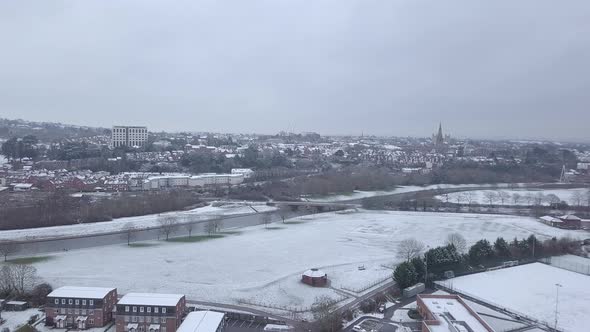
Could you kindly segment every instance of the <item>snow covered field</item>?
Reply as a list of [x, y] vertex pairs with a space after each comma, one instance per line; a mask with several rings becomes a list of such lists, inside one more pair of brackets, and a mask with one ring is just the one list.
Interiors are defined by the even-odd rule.
[[[356, 213], [327, 213], [290, 219], [299, 222], [288, 224], [274, 223], [282, 229], [266, 229], [262, 226], [243, 228], [241, 233], [207, 241], [188, 243], [153, 241], [154, 246], [136, 247], [117, 245], [64, 252], [53, 255], [52, 259], [36, 263], [39, 276], [49, 282], [55, 287], [69, 285], [118, 287], [120, 294], [132, 291], [183, 293], [190, 299], [235, 304], [245, 301], [280, 307], [298, 308], [310, 306], [317, 295], [327, 295], [338, 300], [343, 293], [327, 289], [312, 288], [299, 283], [300, 273], [314, 266], [326, 270], [334, 288], [361, 289], [387, 277], [392, 272], [382, 266], [396, 263], [396, 249], [399, 242], [407, 237], [414, 237], [431, 246], [442, 245], [450, 232], [461, 232], [470, 244], [484, 237], [493, 241], [498, 235], [510, 239], [516, 236], [522, 238], [534, 233], [541, 238], [563, 236], [584, 237], [582, 231], [561, 230], [544, 225], [531, 218], [509, 216], [441, 213], [360, 211]], [[357, 269], [364, 264], [365, 270]]]
[[451, 184], [444, 184], [421, 186], [400, 186], [392, 190], [378, 191], [363, 191], [357, 190], [347, 194], [337, 194], [318, 197], [312, 197], [308, 199], [308, 201], [321, 202], [334, 202], [352, 200], [380, 196], [413, 192], [426, 190], [447, 189], [476, 188], [486, 187], [501, 188], [507, 188], [514, 185], [520, 187], [534, 184], [509, 184], [504, 183], [500, 184], [459, 184], [455, 185]]
[[557, 284], [563, 285], [559, 290], [558, 328], [571, 332], [586, 331], [590, 320], [590, 286], [590, 277], [540, 263], [535, 263], [460, 277], [441, 282], [445, 286], [466, 294], [527, 315], [548, 323], [553, 324], [554, 320], [556, 292]]
[[[137, 229], [155, 227], [159, 226], [158, 214], [133, 217], [117, 218], [112, 221], [40, 228], [17, 230], [0, 231], [0, 240], [27, 240], [48, 238], [52, 238], [58, 235], [61, 237], [70, 237], [120, 231], [124, 230], [130, 225]], [[160, 214], [180, 217], [179, 222], [191, 222], [208, 219], [217, 216], [225, 216], [247, 214], [252, 214], [256, 212], [249, 205], [253, 206], [259, 212], [275, 211], [276, 207], [268, 206], [263, 203], [257, 202], [240, 202], [228, 203], [218, 206], [215, 202], [211, 205], [187, 211], [178, 211]]]
[[[575, 189], [524, 189], [510, 190], [506, 189], [492, 190], [478, 190], [450, 193], [446, 195], [439, 195], [434, 197], [444, 202], [457, 203], [467, 204], [470, 200], [472, 204], [488, 204], [491, 202], [487, 195], [492, 195], [492, 199], [493, 205], [522, 205], [520, 206], [536, 205], [539, 199], [543, 205], [550, 205], [547, 199], [549, 195], [556, 195], [562, 201], [564, 201], [571, 205], [578, 205], [578, 201], [573, 197], [577, 194], [581, 194], [581, 204], [585, 204], [586, 200], [586, 193], [589, 189], [581, 188]], [[503, 203], [500, 199], [498, 193], [500, 191], [508, 194]], [[520, 196], [516, 201], [514, 199], [516, 193]]]

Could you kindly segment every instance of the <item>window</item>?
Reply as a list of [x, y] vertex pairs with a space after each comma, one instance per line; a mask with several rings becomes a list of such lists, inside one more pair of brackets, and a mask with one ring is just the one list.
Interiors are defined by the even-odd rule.
[[89, 325], [93, 325], [94, 324], [94, 320], [91, 318], [87, 321], [89, 321]]
[[130, 309], [129, 306], [125, 306], [125, 312], [129, 312]]
[[135, 306], [134, 305], [132, 309], [135, 314], [137, 311], [137, 307]]
[[166, 309], [164, 306], [162, 309], [162, 313], [166, 313]]
[[75, 315], [79, 315], [79, 309], [74, 309], [74, 313]]
[[144, 321], [144, 316], [139, 316], [139, 320], [138, 318], [139, 322], [139, 323], [143, 323]]
[[70, 314], [72, 314], [72, 309], [67, 309], [67, 313]]
[[80, 303], [80, 302], [77, 298], [75, 301], [76, 306], [77, 305], [81, 304]]
[[73, 304], [73, 300], [71, 299], [69, 299], [68, 302], [69, 305], [72, 305]]
[[61, 299], [61, 304], [64, 305], [66, 304], [66, 300], [65, 299]]
[[161, 323], [164, 324], [166, 323], [166, 318], [162, 317], [161, 319]]
[[65, 308], [61, 308], [60, 310], [61, 314], [65, 314], [66, 312]]
[[137, 322], [137, 316], [132, 316], [132, 322], [135, 322], [133, 323]]
[[154, 307], [154, 313], [158, 313], [159, 312], [159, 308], [158, 307]]
[[159, 322], [159, 318], [157, 317], [153, 317], [153, 322], [154, 324], [158, 324]]
[[166, 327], [164, 326], [165, 327], [161, 327], [160, 332], [166, 332]]
[[54, 302], [55, 304], [59, 304], [59, 299], [55, 299]]
[[86, 300], [82, 300], [82, 305], [86, 305], [87, 303], [87, 301]]
[[92, 305], [90, 306], [94, 305], [94, 301], [93, 300], [89, 300], [89, 305]]
[[146, 316], [145, 318], [145, 322], [147, 323], [151, 323], [151, 317], [150, 316]]
[[82, 315], [85, 315], [83, 316], [87, 315], [87, 310], [86, 309], [82, 309], [81, 311]]
[[147, 313], [151, 313], [151, 307], [147, 307], [147, 309], [146, 307]]
[[124, 315], [124, 321], [128, 323], [130, 321], [130, 317], [126, 315], [125, 317]]
[[143, 313], [144, 311], [144, 307], [142, 307], [144, 306], [140, 307], [140, 312]]

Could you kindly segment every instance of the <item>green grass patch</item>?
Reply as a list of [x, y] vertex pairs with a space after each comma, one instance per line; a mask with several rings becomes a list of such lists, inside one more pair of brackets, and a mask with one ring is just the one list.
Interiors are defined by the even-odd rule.
[[132, 243], [128, 245], [128, 247], [135, 248], [139, 248], [152, 247], [157, 246], [160, 244], [154, 243]]
[[14, 264], [32, 264], [41, 262], [49, 260], [53, 258], [52, 256], [36, 256], [34, 257], [26, 257], [10, 259], [7, 260], [7, 263]]
[[244, 232], [236, 230], [233, 230], [229, 231], [223, 231], [218, 234], [229, 235], [239, 235], [243, 233]]
[[167, 241], [169, 242], [174, 242], [187, 243], [200, 242], [225, 237], [225, 235], [223, 234], [213, 234], [211, 235], [197, 235], [189, 237], [188, 236], [184, 237], [171, 238]]

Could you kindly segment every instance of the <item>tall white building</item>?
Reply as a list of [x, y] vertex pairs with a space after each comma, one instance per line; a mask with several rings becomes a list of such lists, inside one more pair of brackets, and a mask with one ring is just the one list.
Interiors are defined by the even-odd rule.
[[113, 126], [112, 131], [111, 142], [111, 146], [114, 148], [122, 146], [133, 147], [140, 147], [144, 145], [147, 141], [148, 137], [148, 131], [147, 127], [143, 126]]

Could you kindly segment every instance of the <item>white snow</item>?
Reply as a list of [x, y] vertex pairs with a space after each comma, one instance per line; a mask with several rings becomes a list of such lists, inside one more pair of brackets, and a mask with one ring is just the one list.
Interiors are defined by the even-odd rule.
[[182, 294], [175, 294], [153, 293], [126, 293], [118, 302], [118, 304], [125, 305], [137, 305], [160, 306], [176, 306], [183, 296]]
[[49, 297], [79, 298], [98, 299], [102, 299], [108, 295], [108, 293], [114, 290], [114, 288], [98, 287], [89, 287], [67, 286], [62, 287], [58, 288], [51, 292], [48, 296]]
[[[130, 291], [187, 294], [187, 299], [239, 305], [243, 301], [268, 304], [277, 307], [309, 307], [318, 295], [326, 295], [338, 300], [347, 295], [328, 288], [315, 288], [301, 283], [301, 274], [313, 266], [326, 272], [333, 288], [361, 288], [381, 281], [391, 275], [391, 270], [380, 265], [392, 266], [396, 261], [396, 252], [399, 242], [411, 236], [431, 246], [443, 245], [449, 233], [460, 232], [470, 244], [482, 238], [493, 240], [500, 235], [508, 239], [516, 237], [523, 238], [533, 233], [542, 238], [557, 236], [582, 236], [582, 231], [557, 229], [543, 224], [532, 218], [496, 215], [408, 212], [378, 212], [362, 211], [348, 214], [326, 213], [292, 219], [304, 223], [280, 224], [283, 229], [272, 230], [259, 226], [243, 228], [241, 234], [195, 243], [153, 242], [155, 246], [136, 248], [118, 245], [56, 253], [51, 260], [35, 263], [39, 276], [56, 287], [66, 285], [116, 287], [121, 295]], [[366, 270], [359, 270], [358, 265], [364, 265]]]
[[553, 325], [557, 290], [556, 284], [560, 284], [559, 292], [558, 327], [566, 331], [584, 331], [590, 322], [590, 286], [590, 277], [540, 263], [535, 263], [515, 267], [475, 274], [447, 280], [440, 283], [459, 292], [534, 318]]
[[218, 331], [218, 329], [224, 318], [224, 314], [222, 313], [210, 311], [196, 311], [188, 314], [180, 326], [177, 330], [177, 332], [214, 332]]
[[426, 190], [447, 189], [462, 189], [487, 187], [498, 188], [507, 188], [510, 186], [525, 186], [528, 184], [510, 184], [503, 183], [499, 184], [443, 184], [420, 186], [400, 186], [390, 190], [374, 191], [364, 191], [356, 190], [350, 193], [344, 194], [336, 194], [309, 198], [308, 201], [321, 202], [332, 202], [352, 200], [380, 196], [413, 192]]
[[[582, 193], [584, 196], [588, 189], [582, 188], [578, 188], [574, 189], [524, 189], [510, 190], [506, 189], [494, 190], [478, 190], [455, 192], [434, 197], [446, 203], [448, 195], [448, 202], [452, 203], [456, 203], [458, 197], [460, 203], [466, 204], [470, 200], [472, 204], [489, 204], [489, 199], [485, 197], [488, 192], [496, 195], [493, 199], [493, 205], [518, 205], [522, 206], [535, 204], [534, 198], [540, 193], [545, 196], [550, 195], [555, 195], [562, 201], [564, 201], [571, 205], [575, 205], [578, 203], [573, 200], [574, 193]], [[506, 192], [509, 195], [503, 203], [501, 201], [497, 196], [498, 191]], [[520, 200], [515, 203], [513, 200], [513, 194], [520, 194]], [[542, 205], [549, 205], [549, 203], [543, 199]], [[467, 198], [467, 191], [471, 195], [470, 199]], [[533, 198], [527, 199], [526, 197], [530, 196]]]
[[59, 234], [59, 237], [71, 237], [111, 232], [122, 231], [131, 226], [135, 229], [141, 229], [159, 226], [158, 216], [163, 215], [169, 215], [181, 217], [186, 217], [186, 219], [180, 217], [179, 222], [191, 222], [208, 219], [218, 216], [224, 216], [252, 214], [256, 213], [250, 206], [250, 205], [259, 212], [275, 211], [276, 207], [268, 206], [263, 203], [258, 202], [254, 203], [240, 202], [238, 203], [229, 203], [218, 206], [207, 206], [186, 211], [178, 211], [166, 213], [132, 217], [117, 218], [112, 221], [70, 225], [16, 230], [0, 231], [0, 240], [30, 240], [37, 239], [52, 238]]
[[15, 330], [19, 327], [28, 323], [28, 321], [32, 315], [39, 315], [40, 319], [44, 314], [44, 313], [35, 308], [31, 308], [23, 311], [2, 311], [1, 316], [7, 321], [0, 325], [0, 330], [7, 327], [11, 331]]

